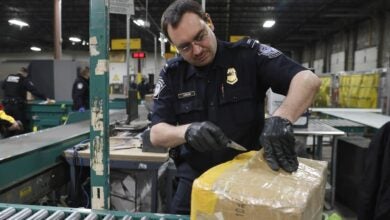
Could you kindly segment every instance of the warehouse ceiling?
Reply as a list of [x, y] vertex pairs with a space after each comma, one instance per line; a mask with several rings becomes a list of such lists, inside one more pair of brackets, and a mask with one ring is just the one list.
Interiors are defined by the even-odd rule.
[[[335, 32], [351, 27], [360, 22], [389, 11], [389, 3], [385, 0], [206, 0], [206, 10], [211, 16], [216, 28], [215, 33], [219, 39], [228, 40], [230, 35], [243, 35], [250, 36], [284, 51], [300, 49], [314, 41], [325, 39]], [[28, 52], [32, 45], [41, 47], [43, 51], [53, 51], [54, 21], [54, 0], [0, 0], [0, 53], [17, 52]], [[62, 50], [88, 50], [88, 46], [82, 42], [73, 44], [68, 40], [70, 36], [76, 36], [87, 42], [89, 38], [89, 0], [62, 0]], [[166, 7], [170, 4], [171, 0], [134, 0], [135, 12], [131, 19], [145, 19], [146, 13], [151, 28], [144, 29], [131, 22], [131, 38], [142, 38], [142, 49], [149, 52], [154, 50], [153, 35], [158, 36], [160, 31], [159, 24], [161, 15]], [[110, 14], [110, 38], [126, 38], [126, 15]], [[17, 18], [29, 23], [29, 27], [20, 28], [9, 24], [8, 19]], [[261, 26], [266, 19], [274, 19], [276, 23], [273, 28], [266, 29]]]

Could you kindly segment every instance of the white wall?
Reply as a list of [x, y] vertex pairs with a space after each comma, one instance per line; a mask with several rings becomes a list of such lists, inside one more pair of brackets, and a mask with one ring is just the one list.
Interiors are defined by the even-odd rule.
[[[22, 67], [27, 67], [29, 63], [33, 60], [49, 60], [53, 59], [53, 53], [29, 52], [25, 53], [12, 53], [0, 54], [0, 81], [2, 81], [8, 74], [15, 73]], [[89, 61], [89, 56], [88, 52], [72, 51], [63, 51], [62, 60], [78, 61], [84, 65], [88, 65]]]
[[323, 59], [316, 59], [318, 60], [314, 60], [313, 65], [314, 70], [316, 74], [323, 73], [323, 69], [324, 61]]
[[331, 58], [330, 71], [332, 73], [340, 72], [345, 70], [345, 53], [343, 50], [342, 52], [334, 53], [331, 54]]
[[[9, 74], [17, 72], [21, 67], [27, 67], [29, 63], [33, 60], [47, 60], [53, 59], [53, 53], [31, 52], [26, 53], [14, 53], [0, 54], [0, 82]], [[165, 59], [161, 58], [160, 54], [157, 54], [157, 60], [156, 65], [154, 59], [154, 53], [147, 53], [146, 58], [141, 61], [141, 72], [146, 75], [150, 73], [154, 73], [155, 75], [154, 79], [157, 80], [161, 69], [165, 63]], [[84, 66], [89, 64], [89, 54], [87, 51], [83, 52], [77, 51], [63, 51], [62, 60], [68, 60], [77, 61], [81, 62]], [[137, 60], [133, 59], [130, 59], [130, 70], [137, 72]], [[154, 71], [156, 67], [157, 71]]]
[[366, 71], [371, 70], [377, 68], [377, 56], [378, 52], [377, 51], [377, 47], [370, 47], [372, 48], [368, 48], [355, 51], [355, 62], [354, 70], [357, 71]]

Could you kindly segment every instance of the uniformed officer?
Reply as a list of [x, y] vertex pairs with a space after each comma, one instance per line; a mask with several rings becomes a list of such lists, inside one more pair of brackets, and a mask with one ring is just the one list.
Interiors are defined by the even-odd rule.
[[[162, 15], [161, 28], [172, 44], [178, 49], [180, 56], [168, 62], [163, 69], [155, 89], [151, 134], [152, 145], [172, 148], [179, 182], [171, 207], [171, 213], [190, 214], [190, 198], [193, 180], [205, 171], [213, 166], [229, 160], [241, 152], [225, 147], [230, 139], [242, 145], [249, 150], [259, 150], [261, 144], [264, 148], [264, 157], [271, 168], [275, 170], [281, 168], [289, 172], [295, 172], [299, 166], [294, 147], [294, 137], [291, 123], [297, 120], [311, 103], [321, 83], [318, 77], [310, 71], [283, 55], [280, 51], [251, 39], [245, 39], [236, 43], [230, 43], [218, 40], [213, 32], [214, 26], [210, 17], [195, 0], [178, 0], [171, 4]], [[285, 100], [273, 116], [264, 121], [264, 103], [265, 93], [269, 88], [278, 93], [287, 95]]]
[[89, 67], [85, 67], [85, 68], [81, 70], [74, 82], [72, 90], [73, 108], [73, 110], [81, 112], [83, 112], [88, 109], [89, 109], [89, 78], [90, 76]]
[[50, 102], [52, 101], [48, 98], [35, 87], [33, 83], [28, 76], [29, 75], [28, 71], [24, 66], [15, 74], [11, 74], [6, 77], [2, 85], [2, 89], [4, 90], [4, 97], [3, 101], [4, 109], [7, 114], [12, 116], [16, 120], [20, 120], [23, 124], [27, 124], [27, 120], [25, 114], [25, 110], [27, 98], [27, 91], [28, 91], [37, 98]]

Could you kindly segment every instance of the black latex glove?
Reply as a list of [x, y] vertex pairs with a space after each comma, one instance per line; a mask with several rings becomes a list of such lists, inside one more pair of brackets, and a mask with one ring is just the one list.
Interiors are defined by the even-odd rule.
[[210, 122], [206, 121], [207, 122], [195, 122], [190, 125], [187, 129], [185, 133], [185, 139], [190, 146], [199, 152], [203, 152], [215, 150], [219, 150], [225, 148], [228, 143], [229, 139], [225, 135], [219, 127]]
[[293, 172], [297, 170], [299, 164], [297, 159], [297, 155], [294, 149], [295, 141], [292, 125], [290, 121], [280, 117], [277, 116], [266, 119], [262, 135], [261, 134], [260, 140], [261, 144], [264, 148], [264, 157], [271, 168], [276, 171], [280, 169], [280, 166], [284, 170], [288, 172]]

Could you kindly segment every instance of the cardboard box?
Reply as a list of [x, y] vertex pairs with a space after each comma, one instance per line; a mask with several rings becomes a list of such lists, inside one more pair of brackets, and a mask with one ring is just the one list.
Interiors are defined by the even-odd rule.
[[324, 200], [327, 162], [299, 158], [300, 164], [298, 170], [291, 174], [281, 171], [276, 172], [271, 170], [263, 159], [262, 152], [251, 151], [239, 155], [231, 161], [221, 164], [210, 169], [194, 181], [193, 185], [191, 205], [191, 220], [195, 219], [242, 220], [256, 219], [273, 220], [321, 220]]

